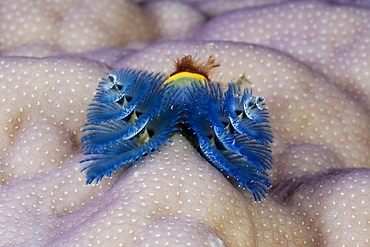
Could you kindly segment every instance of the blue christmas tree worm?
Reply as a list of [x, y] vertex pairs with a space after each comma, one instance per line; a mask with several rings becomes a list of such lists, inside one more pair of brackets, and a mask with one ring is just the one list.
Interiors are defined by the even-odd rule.
[[134, 70], [126, 68], [108, 73], [107, 78], [100, 82], [94, 102], [88, 110], [87, 121], [84, 131], [88, 132], [82, 138], [83, 148], [87, 158], [80, 162], [90, 161], [89, 165], [84, 168], [87, 174], [87, 184], [100, 181], [105, 175], [110, 176], [113, 171], [120, 167], [133, 165], [139, 159], [155, 150], [160, 151], [159, 147], [170, 141], [170, 136], [177, 131], [182, 131], [206, 159], [219, 170], [228, 176], [236, 178], [241, 186], [248, 188], [252, 193], [256, 202], [265, 197], [270, 183], [266, 170], [270, 169], [273, 163], [270, 145], [273, 139], [271, 128], [268, 119], [268, 114], [264, 106], [264, 98], [252, 95], [252, 90], [245, 89], [241, 90], [240, 86], [229, 82], [227, 90], [223, 92], [220, 84], [211, 82], [209, 78], [211, 70], [219, 66], [211, 56], [206, 63], [201, 63], [189, 55], [175, 61], [175, 70], [168, 79], [159, 74]]

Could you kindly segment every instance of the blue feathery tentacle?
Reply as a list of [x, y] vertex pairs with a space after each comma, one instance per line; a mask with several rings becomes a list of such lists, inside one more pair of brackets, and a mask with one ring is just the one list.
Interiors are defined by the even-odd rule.
[[[113, 120], [96, 123], [93, 124], [88, 122], [84, 131], [91, 131], [82, 138], [84, 144], [84, 149], [88, 150], [101, 147], [102, 146], [107, 145], [117, 140], [121, 139], [126, 140], [132, 138], [144, 129], [143, 128], [148, 124], [151, 117], [159, 113], [162, 107], [163, 102], [168, 102], [169, 98], [168, 94], [170, 86], [163, 84], [163, 78], [156, 75], [148, 78], [146, 73], [142, 73], [141, 76], [147, 79], [145, 88], [146, 90], [141, 97], [141, 101], [138, 102], [131, 112], [131, 114], [122, 119]], [[134, 98], [138, 95], [129, 94], [132, 98], [131, 102], [137, 102], [138, 100]], [[139, 81], [139, 87], [143, 87], [141, 86], [143, 79], [140, 77], [136, 79]], [[144, 90], [129, 90], [132, 91], [136, 91], [140, 92]]]
[[147, 154], [151, 155], [152, 150], [160, 151], [158, 145], [166, 145], [166, 142], [171, 142], [168, 137], [173, 134], [173, 131], [179, 130], [173, 126], [180, 122], [180, 116], [179, 111], [170, 111], [169, 109], [172, 105], [167, 104], [159, 114], [154, 116], [145, 128], [145, 129], [141, 134], [134, 138], [129, 140], [119, 140], [101, 149], [95, 151], [94, 156], [81, 161], [82, 162], [93, 161], [90, 165], [84, 168], [83, 171], [87, 169], [87, 184], [91, 184], [95, 179], [97, 184], [105, 175], [108, 176], [119, 167], [128, 166], [135, 163], [139, 158], [141, 160], [143, 156]]
[[127, 140], [134, 137], [142, 131], [152, 115], [153, 114], [143, 116], [139, 119], [135, 119], [133, 123], [129, 123], [124, 120], [117, 120], [113, 121], [105, 122], [101, 124], [85, 128], [84, 131], [91, 131], [87, 134], [82, 138], [82, 142], [84, 142], [83, 148], [86, 150], [92, 150], [112, 143], [117, 140], [121, 139], [123, 140]]
[[151, 94], [151, 90], [153, 90], [164, 82], [164, 79], [162, 75], [128, 69], [121, 69], [119, 72], [113, 71], [107, 74], [110, 80], [105, 79], [99, 84], [98, 91], [94, 99], [97, 103], [91, 104], [87, 118], [87, 124], [95, 124], [104, 121], [125, 118], [130, 115], [140, 102], [146, 97], [154, 94]]
[[267, 110], [263, 108], [264, 104], [261, 103], [261, 97], [256, 97], [252, 96], [252, 90], [245, 89], [243, 94], [239, 87], [234, 84], [230, 83], [227, 90], [224, 95], [225, 99], [225, 108], [228, 113], [232, 127], [239, 133], [247, 136], [250, 138], [267, 145], [272, 142], [273, 136], [269, 123]]
[[203, 101], [202, 105], [204, 106], [202, 110], [206, 115], [208, 120], [211, 121], [216, 138], [217, 136], [218, 143], [221, 143], [223, 148], [232, 152], [238, 153], [245, 158], [247, 162], [262, 173], [265, 173], [265, 169], [271, 169], [272, 163], [272, 157], [269, 142], [257, 140], [249, 135], [235, 131], [231, 122], [231, 118], [226, 110], [226, 107], [228, 103], [223, 97], [222, 91], [220, 85], [209, 84], [210, 90], [208, 97], [203, 93], [201, 97]]
[[188, 125], [195, 133], [197, 144], [203, 154], [215, 167], [224, 172], [229, 176], [235, 177], [241, 185], [246, 187], [251, 191], [254, 196], [255, 200], [259, 200], [267, 194], [267, 188], [271, 185], [267, 176], [266, 169], [270, 169], [272, 164], [272, 157], [270, 148], [267, 142], [260, 142], [243, 133], [234, 130], [230, 120], [231, 118], [226, 108], [229, 103], [223, 93], [219, 84], [209, 83], [193, 83], [190, 91], [188, 88], [188, 100], [186, 103], [185, 118]]
[[104, 78], [101, 81], [98, 86], [97, 92], [94, 98], [94, 101], [100, 103], [104, 103], [102, 104], [116, 102], [122, 98], [122, 96], [126, 95], [130, 88], [134, 88], [135, 83], [139, 75], [144, 72], [140, 71], [136, 71], [131, 69], [125, 68], [127, 69], [122, 69], [118, 71], [112, 71], [107, 74], [108, 79]]
[[[110, 176], [112, 172], [119, 167], [128, 166], [135, 163], [136, 159], [141, 159], [143, 155], [151, 154], [152, 150], [160, 151], [158, 145], [166, 145], [166, 142], [171, 142], [168, 138], [174, 131], [179, 130], [174, 126], [179, 123], [181, 116], [181, 109], [172, 105], [173, 92], [170, 90], [171, 86], [163, 84], [164, 81], [162, 76], [128, 70], [117, 72], [111, 72], [110, 75], [117, 75], [111, 80], [115, 81], [121, 75], [126, 73], [132, 79], [137, 82], [139, 87], [146, 89], [144, 90], [139, 90], [127, 85], [132, 82], [125, 79], [119, 80], [121, 85], [123, 80], [126, 84], [126, 91], [122, 93], [123, 86], [120, 93], [122, 97], [130, 97], [130, 102], [137, 102], [131, 113], [127, 116], [121, 119], [97, 121], [88, 121], [84, 131], [89, 131], [82, 139], [85, 155], [90, 155], [83, 162], [91, 161], [91, 164], [82, 170], [87, 170], [87, 185], [95, 180], [100, 181], [105, 175]], [[109, 102], [105, 104], [115, 104], [120, 105], [121, 98], [115, 102]], [[138, 91], [141, 95], [135, 95]]]

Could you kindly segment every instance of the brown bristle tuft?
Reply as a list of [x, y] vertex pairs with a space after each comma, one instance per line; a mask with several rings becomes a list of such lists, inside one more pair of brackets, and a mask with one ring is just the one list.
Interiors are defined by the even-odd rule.
[[191, 55], [187, 55], [187, 56], [180, 58], [176, 59], [175, 64], [175, 70], [171, 75], [171, 76], [178, 73], [183, 71], [187, 71], [203, 75], [208, 81], [210, 80], [209, 76], [214, 68], [220, 67], [220, 63], [216, 62], [213, 56], [210, 56], [206, 62], [201, 62], [197, 59]]

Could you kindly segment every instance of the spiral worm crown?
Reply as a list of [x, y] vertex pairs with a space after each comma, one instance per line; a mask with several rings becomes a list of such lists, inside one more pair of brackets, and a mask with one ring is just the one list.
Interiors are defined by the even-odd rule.
[[[209, 162], [226, 175], [237, 179], [240, 185], [249, 189], [257, 202], [267, 195], [267, 189], [271, 186], [266, 170], [271, 169], [273, 161], [270, 146], [273, 139], [268, 113], [264, 106], [264, 98], [252, 95], [252, 90], [243, 89], [230, 82], [226, 91], [222, 92], [220, 84], [210, 82], [207, 74], [189, 69], [180, 68], [168, 78], [158, 74], [125, 68], [118, 71], [113, 71], [107, 74], [107, 78], [100, 82], [93, 103], [89, 106], [86, 123], [82, 140], [84, 152], [87, 158], [80, 162], [90, 162], [85, 168], [87, 176], [87, 184], [100, 181], [104, 176], [108, 176], [119, 167], [133, 165], [139, 159], [155, 150], [160, 152], [160, 146], [170, 142], [170, 136], [177, 131], [187, 132], [185, 134], [205, 158]], [[202, 65], [211, 67], [209, 63]]]

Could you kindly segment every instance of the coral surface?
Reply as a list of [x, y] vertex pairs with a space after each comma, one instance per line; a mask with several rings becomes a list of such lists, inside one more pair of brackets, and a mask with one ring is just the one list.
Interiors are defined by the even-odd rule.
[[[155, 1], [23, 0], [0, 0], [0, 146], [0, 246], [365, 246], [369, 244], [370, 216], [370, 95], [370, 14], [368, 1], [331, 0], [311, 1], [265, 0], [230, 1], [214, 0]], [[87, 109], [102, 78], [113, 69], [129, 68], [170, 75], [174, 68], [174, 61], [187, 55], [195, 56], [205, 63], [211, 55], [221, 64], [208, 76], [226, 87], [228, 82], [236, 82], [243, 88], [253, 88], [253, 95], [265, 96], [274, 138], [271, 148], [274, 157], [273, 166], [269, 173], [272, 185], [265, 200], [256, 203], [249, 191], [239, 187], [237, 181], [226, 177], [204, 159], [184, 136], [176, 134], [168, 144], [128, 169], [118, 171], [94, 185], [85, 185], [86, 174], [79, 172], [83, 169], [82, 129], [86, 121]]]

